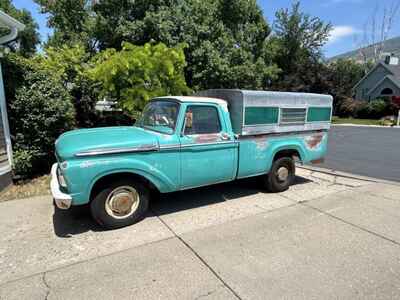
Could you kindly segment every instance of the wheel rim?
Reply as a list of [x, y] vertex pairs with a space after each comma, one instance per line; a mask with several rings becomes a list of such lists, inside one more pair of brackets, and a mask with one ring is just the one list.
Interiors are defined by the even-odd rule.
[[116, 219], [124, 219], [132, 215], [138, 208], [140, 199], [137, 190], [130, 186], [122, 186], [113, 190], [108, 196], [105, 203], [105, 208], [108, 215]]
[[278, 179], [280, 182], [284, 182], [287, 181], [287, 180], [289, 176], [289, 171], [287, 167], [282, 167], [284, 166], [280, 167], [277, 171], [277, 175], [276, 173]]

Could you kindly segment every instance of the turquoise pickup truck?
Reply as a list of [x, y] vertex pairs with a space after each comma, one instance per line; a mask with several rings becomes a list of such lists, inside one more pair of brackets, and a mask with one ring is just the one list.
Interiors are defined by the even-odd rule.
[[52, 168], [51, 190], [57, 208], [67, 209], [73, 206], [89, 204], [93, 218], [105, 228], [117, 228], [136, 223], [145, 216], [153, 192], [166, 193], [220, 183], [248, 177], [261, 176], [264, 187], [273, 193], [287, 190], [295, 178], [295, 158], [304, 163], [317, 163], [322, 161], [326, 151], [332, 111], [332, 97], [326, 95], [233, 90], [206, 90], [195, 96], [182, 97], [168, 96], [153, 99], [147, 104], [140, 119], [134, 126], [85, 129], [70, 131], [60, 136], [55, 145], [57, 162]]

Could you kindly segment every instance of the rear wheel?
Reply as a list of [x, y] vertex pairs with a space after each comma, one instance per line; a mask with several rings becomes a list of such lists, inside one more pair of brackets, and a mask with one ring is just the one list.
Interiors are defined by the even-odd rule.
[[136, 223], [144, 218], [148, 208], [150, 194], [148, 188], [139, 182], [134, 182], [130, 180], [119, 180], [108, 184], [96, 194], [90, 205], [93, 218], [102, 226], [108, 229], [113, 229], [127, 226]]
[[295, 165], [294, 160], [290, 157], [283, 157], [274, 161], [271, 169], [269, 173], [263, 177], [265, 188], [266, 186], [267, 190], [274, 193], [286, 191], [294, 181], [295, 175]]

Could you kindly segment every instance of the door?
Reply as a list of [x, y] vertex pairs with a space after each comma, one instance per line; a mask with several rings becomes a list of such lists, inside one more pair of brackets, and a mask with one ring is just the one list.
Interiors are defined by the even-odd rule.
[[186, 106], [184, 126], [180, 137], [181, 143], [181, 189], [184, 189], [233, 180], [235, 175], [236, 165], [237, 146], [232, 133], [228, 134], [220, 111], [217, 105], [193, 105]]

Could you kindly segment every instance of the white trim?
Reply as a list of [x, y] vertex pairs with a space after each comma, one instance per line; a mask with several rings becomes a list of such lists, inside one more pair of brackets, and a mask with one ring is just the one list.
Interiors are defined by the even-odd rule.
[[8, 162], [11, 170], [12, 160], [13, 160], [12, 153], [12, 146], [11, 142], [10, 131], [8, 121], [7, 107], [6, 104], [5, 94], [3, 81], [2, 68], [1, 61], [0, 64], [0, 101], [1, 119], [2, 117], [4, 136], [6, 145], [6, 149], [8, 158]]
[[21, 31], [25, 29], [25, 25], [20, 22], [7, 14], [1, 10], [0, 11], [0, 22], [4, 24], [9, 27], [14, 27], [18, 30]]
[[8, 165], [6, 166], [0, 167], [0, 176], [5, 174], [11, 172], [12, 169], [10, 165]]
[[16, 39], [19, 31], [21, 31], [25, 29], [25, 25], [0, 10], [0, 23], [4, 24], [5, 26], [10, 28], [11, 32], [8, 34], [4, 36], [0, 37], [0, 44], [5, 44], [12, 41]]

